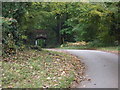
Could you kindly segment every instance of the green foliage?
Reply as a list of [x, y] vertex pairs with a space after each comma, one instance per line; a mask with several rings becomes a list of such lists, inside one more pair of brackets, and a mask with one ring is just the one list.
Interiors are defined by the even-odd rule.
[[24, 44], [27, 45], [33, 45], [34, 43], [34, 38], [31, 39], [33, 30], [45, 30], [49, 33], [48, 34], [46, 42], [48, 43], [47, 46], [53, 47], [53, 46], [70, 41], [70, 42], [81, 41], [93, 42], [93, 44], [96, 39], [100, 42], [98, 43], [110, 44], [114, 44], [114, 42], [119, 41], [118, 38], [120, 37], [119, 28], [120, 28], [118, 24], [120, 22], [119, 20], [119, 16], [118, 7], [120, 3], [119, 2], [111, 3], [87, 3], [77, 2], [72, 3], [62, 2], [24, 2], [25, 3], [17, 2], [12, 2], [14, 3], [9, 2], [5, 2], [4, 4], [3, 2], [3, 37], [4, 41], [7, 41], [5, 40], [9, 33], [12, 33], [13, 37], [14, 40], [16, 45], [21, 46]]
[[13, 33], [10, 32], [13, 32], [11, 25], [17, 22], [15, 19], [11, 18], [2, 18], [2, 24], [3, 22], [2, 26], [3, 24], [2, 33], [3, 37], [2, 35], [3, 41], [3, 48], [2, 52], [3, 50], [3, 55], [8, 54], [12, 54], [16, 53], [16, 47], [14, 37], [13, 38]]
[[88, 47], [94, 48], [99, 47], [103, 47], [107, 45], [103, 43], [102, 44], [99, 40], [96, 40], [89, 42]]
[[[117, 36], [116, 36], [118, 28], [112, 28], [114, 27], [118, 27], [116, 23], [117, 20], [118, 22], [116, 14], [118, 14], [118, 3], [94, 3], [96, 4], [88, 3], [74, 3], [74, 8], [72, 5], [69, 10], [70, 10], [69, 13], [71, 12], [72, 14], [70, 18], [69, 17], [65, 23], [65, 24], [67, 28], [63, 29], [62, 28], [61, 34], [65, 35], [69, 33], [70, 34], [75, 36], [72, 37], [76, 37], [73, 39], [76, 41], [83, 41], [81, 40], [88, 41], [93, 41], [97, 39], [99, 40], [99, 43], [108, 44], [113, 44], [114, 42], [114, 41], [118, 40]], [[112, 39], [109, 39], [110, 38]]]
[[42, 50], [40, 46], [30, 46], [30, 48], [36, 50], [41, 51]]
[[4, 44], [2, 45], [4, 46], [3, 49], [3, 55], [8, 55], [17, 53], [16, 52], [16, 47], [12, 34], [8, 34], [8, 37], [4, 40], [6, 40]]
[[[2, 13], [3, 17], [1, 17], [2, 19], [2, 27], [3, 25], [2, 31], [3, 37], [2, 37], [4, 49], [3, 48], [3, 52], [10, 53], [9, 51], [12, 51], [8, 49], [14, 49], [15, 52], [16, 48], [16, 45], [20, 45], [21, 47], [22, 41], [21, 34], [25, 34], [21, 32], [23, 31], [19, 29], [20, 24], [21, 20], [20, 22], [21, 19], [20, 18], [24, 15], [26, 7], [25, 9], [26, 6], [27, 8], [27, 3], [18, 3], [14, 2], [12, 3], [8, 2], [4, 2], [3, 4], [2, 2]], [[9, 52], [6, 52], [7, 51]]]

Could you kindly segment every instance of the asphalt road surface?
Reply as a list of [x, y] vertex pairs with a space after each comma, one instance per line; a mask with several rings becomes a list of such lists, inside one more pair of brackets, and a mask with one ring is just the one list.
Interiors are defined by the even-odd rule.
[[91, 81], [84, 81], [77, 86], [77, 88], [118, 88], [118, 55], [116, 54], [114, 54], [106, 52], [94, 50], [65, 50], [59, 49], [56, 51], [65, 51], [71, 54], [78, 56], [78, 58], [80, 58], [82, 62], [84, 62], [86, 66], [86, 70], [85, 73], [86, 77], [91, 79]]

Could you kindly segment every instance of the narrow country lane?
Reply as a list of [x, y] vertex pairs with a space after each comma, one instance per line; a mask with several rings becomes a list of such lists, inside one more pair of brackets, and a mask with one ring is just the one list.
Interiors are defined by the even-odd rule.
[[78, 85], [77, 89], [78, 88], [118, 88], [118, 55], [106, 52], [94, 50], [73, 50], [53, 49], [59, 51], [64, 51], [74, 55], [78, 56], [78, 58], [80, 58], [82, 62], [84, 62], [86, 66], [86, 70], [85, 75], [89, 75], [86, 77], [88, 77], [92, 80], [90, 81], [84, 81]]

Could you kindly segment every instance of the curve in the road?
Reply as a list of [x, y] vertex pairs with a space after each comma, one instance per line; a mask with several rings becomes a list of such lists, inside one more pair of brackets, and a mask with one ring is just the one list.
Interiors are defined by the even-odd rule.
[[85, 81], [83, 81], [80, 85], [79, 84], [77, 88], [118, 88], [118, 55], [106, 52], [94, 50], [61, 50], [63, 49], [59, 50], [60, 51], [65, 51], [70, 53], [71, 54], [78, 56], [78, 58], [80, 58], [82, 62], [84, 62], [87, 67], [85, 74], [89, 76], [88, 77], [92, 80], [88, 82], [88, 81], [83, 82]]

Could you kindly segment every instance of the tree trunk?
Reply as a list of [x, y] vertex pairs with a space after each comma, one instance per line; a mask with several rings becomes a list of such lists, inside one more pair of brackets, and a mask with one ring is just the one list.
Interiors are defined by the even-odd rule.
[[59, 44], [61, 44], [61, 36], [60, 32], [61, 28], [61, 18], [60, 14], [57, 14], [57, 26], [56, 33], [57, 37], [56, 35], [58, 43]]

